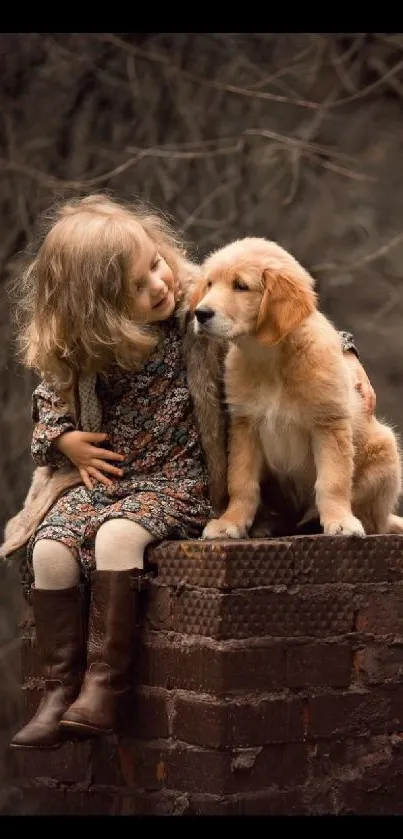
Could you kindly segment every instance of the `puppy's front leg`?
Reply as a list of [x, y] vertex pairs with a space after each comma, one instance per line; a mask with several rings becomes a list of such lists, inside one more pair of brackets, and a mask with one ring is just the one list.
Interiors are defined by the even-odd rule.
[[244, 418], [235, 417], [230, 420], [229, 437], [228, 479], [229, 502], [226, 512], [218, 519], [212, 519], [205, 528], [202, 535], [204, 539], [231, 538], [237, 539], [245, 536], [255, 517], [260, 499], [260, 482], [263, 463], [263, 453], [258, 435]]
[[363, 536], [365, 532], [361, 522], [352, 514], [351, 501], [354, 453], [351, 427], [349, 421], [340, 419], [337, 423], [327, 426], [317, 426], [313, 433], [313, 450], [317, 475], [315, 487], [316, 503], [322, 526], [326, 535]]

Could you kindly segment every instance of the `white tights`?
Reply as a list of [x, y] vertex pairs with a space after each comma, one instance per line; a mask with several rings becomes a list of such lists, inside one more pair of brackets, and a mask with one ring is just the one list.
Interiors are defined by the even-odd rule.
[[[122, 571], [134, 568], [143, 569], [144, 550], [154, 537], [140, 525], [127, 519], [110, 519], [100, 527], [95, 540], [95, 560], [97, 570], [109, 570]], [[65, 544], [52, 539], [41, 539], [36, 542], [33, 552], [33, 564], [35, 588], [53, 590], [73, 587], [78, 584], [80, 577], [79, 565], [73, 554]]]

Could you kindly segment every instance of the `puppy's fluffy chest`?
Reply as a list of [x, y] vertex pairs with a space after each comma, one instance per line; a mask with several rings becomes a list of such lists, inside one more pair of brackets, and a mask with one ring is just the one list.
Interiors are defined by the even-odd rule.
[[293, 399], [285, 381], [278, 371], [278, 360], [275, 353], [271, 357], [263, 357], [260, 363], [249, 366], [247, 358], [237, 351], [228, 354], [226, 376], [226, 391], [229, 408], [233, 415], [245, 417], [255, 428], [260, 438], [267, 462], [270, 468], [278, 473], [290, 476], [311, 473], [312, 454], [308, 418], [300, 402]]

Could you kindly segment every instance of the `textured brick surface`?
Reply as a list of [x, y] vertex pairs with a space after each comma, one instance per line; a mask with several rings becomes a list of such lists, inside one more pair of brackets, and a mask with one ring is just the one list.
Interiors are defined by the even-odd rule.
[[122, 796], [104, 791], [95, 793], [89, 790], [66, 788], [62, 789], [44, 785], [28, 789], [24, 789], [19, 802], [15, 805], [13, 814], [37, 816], [45, 815], [54, 816], [64, 815], [68, 816], [107, 815], [120, 815], [122, 806]]
[[378, 684], [403, 681], [403, 638], [401, 643], [388, 644], [372, 644], [358, 650], [355, 655], [354, 660], [354, 666], [358, 680], [367, 685]]
[[357, 629], [367, 633], [382, 635], [391, 634], [403, 635], [403, 584], [398, 583], [383, 586], [382, 589], [371, 586], [366, 590], [362, 592], [362, 601], [357, 618]]
[[302, 699], [284, 697], [266, 698], [262, 696], [252, 699], [213, 702], [209, 699], [189, 695], [178, 697], [175, 702], [174, 711], [173, 736], [181, 741], [219, 748], [228, 747], [249, 747], [263, 744], [302, 741], [304, 737], [304, 703]]
[[278, 591], [266, 588], [228, 594], [225, 598], [222, 609], [223, 614], [220, 631], [222, 637], [245, 637], [257, 635], [268, 635], [280, 637], [316, 636], [322, 637], [350, 632], [353, 628], [355, 606], [354, 595], [349, 586], [319, 586], [313, 587], [309, 586], [290, 591]]
[[309, 702], [309, 716], [308, 735], [314, 737], [346, 737], [356, 734], [360, 735], [368, 733], [392, 731], [403, 729], [403, 688], [396, 688], [352, 689], [335, 693], [326, 693], [320, 696], [312, 697]]
[[[403, 814], [401, 799], [403, 776], [403, 537], [370, 537], [358, 540], [302, 537], [267, 541], [163, 543], [149, 552], [158, 574], [143, 601], [143, 626], [134, 690], [123, 732], [118, 735], [66, 743], [57, 751], [12, 754], [17, 789], [23, 792], [19, 807], [24, 813], [132, 815], [139, 814], [211, 815], [304, 814]], [[30, 610], [23, 616], [21, 654], [25, 719], [34, 712], [40, 697], [41, 675]]]
[[315, 741], [310, 743], [309, 752], [309, 761], [310, 775], [312, 779], [323, 779], [327, 777], [343, 776], [353, 768], [361, 766], [363, 770], [369, 766], [383, 765], [390, 762], [393, 756], [393, 743], [394, 735], [380, 735], [352, 736]]
[[280, 689], [284, 687], [299, 688], [319, 686], [344, 687], [350, 684], [353, 662], [353, 652], [351, 643], [314, 641], [308, 642], [292, 639], [251, 638], [235, 640], [231, 639], [221, 640], [184, 636], [177, 633], [144, 633], [139, 670], [140, 683], [175, 689], [179, 689], [219, 694], [240, 690], [247, 684], [248, 690], [263, 691]]
[[209, 543], [203, 541], [168, 543], [163, 543], [150, 551], [150, 559], [157, 564], [159, 581], [165, 585], [174, 586], [184, 584], [206, 588], [233, 589], [278, 584], [293, 584], [295, 558], [293, 553], [289, 548], [289, 542], [282, 540], [273, 541], [269, 557], [265, 543], [257, 541], [244, 540], [242, 541], [220, 541]]
[[145, 634], [139, 662], [139, 681], [145, 684], [177, 689], [219, 694], [242, 689], [247, 685], [249, 690], [271, 690], [283, 687], [285, 682], [285, 666], [287, 649], [285, 644], [270, 639], [224, 640], [185, 636], [175, 633], [161, 633]]
[[209, 543], [202, 541], [163, 542], [149, 550], [149, 560], [157, 565], [159, 580], [166, 585], [179, 585], [183, 583], [195, 586], [223, 589], [245, 588], [258, 586], [300, 583], [353, 582], [374, 582], [390, 580], [403, 580], [403, 554], [401, 537], [392, 535], [381, 537], [367, 537], [361, 541], [341, 537], [334, 539], [322, 536], [285, 537], [267, 540], [225, 540]]
[[350, 684], [353, 659], [351, 645], [346, 643], [322, 643], [318, 642], [312, 643], [294, 644], [287, 649], [286, 660], [286, 673], [285, 677], [286, 685], [291, 688], [318, 687], [322, 686], [335, 687], [345, 687]]
[[365, 761], [361, 773], [351, 773], [350, 777], [346, 777], [340, 782], [338, 790], [338, 799], [344, 813], [375, 815], [403, 815], [403, 799], [401, 794], [403, 782], [403, 756], [402, 741], [397, 742], [397, 738], [391, 738], [391, 746], [388, 754], [381, 751], [370, 760]]
[[27, 778], [45, 778], [49, 779], [56, 778], [59, 782], [78, 783], [88, 783], [90, 779], [90, 765], [91, 745], [89, 741], [83, 742], [66, 742], [57, 749], [39, 750], [13, 750], [12, 755], [16, 771], [21, 776]]
[[308, 759], [307, 748], [303, 743], [282, 744], [249, 749], [223, 750], [197, 747], [175, 741], [152, 741], [146, 742], [123, 737], [119, 745], [113, 746], [111, 740], [108, 753], [97, 748], [92, 760], [93, 784], [119, 784], [123, 775], [127, 785], [153, 790], [165, 788], [182, 792], [216, 794], [219, 789], [222, 794], [260, 790], [273, 784], [285, 789], [301, 782], [305, 777]]
[[150, 626], [185, 634], [222, 638], [239, 638], [261, 635], [282, 637], [335, 635], [352, 631], [356, 606], [352, 586], [334, 585], [299, 587], [295, 590], [279, 590], [273, 586], [226, 593], [220, 593], [214, 589], [183, 588], [176, 596], [172, 595], [169, 604], [164, 590], [157, 586], [151, 601], [153, 619], [147, 621]]

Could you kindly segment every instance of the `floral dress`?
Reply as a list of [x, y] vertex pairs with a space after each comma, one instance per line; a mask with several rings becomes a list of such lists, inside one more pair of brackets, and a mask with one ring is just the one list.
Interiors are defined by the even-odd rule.
[[[97, 377], [97, 392], [102, 408], [102, 432], [108, 433], [108, 442], [101, 445], [125, 456], [125, 462], [115, 464], [124, 469], [124, 476], [113, 480], [109, 487], [97, 482], [90, 491], [84, 485], [71, 489], [54, 504], [31, 539], [27, 551], [28, 567], [32, 576], [32, 549], [38, 539], [54, 539], [66, 545], [80, 563], [85, 578], [95, 566], [94, 543], [98, 528], [109, 519], [122, 518], [137, 522], [154, 536], [155, 540], [199, 537], [211, 513], [208, 491], [208, 474], [187, 382], [182, 346], [183, 340], [177, 320], [175, 316], [160, 324], [160, 339], [158, 345], [138, 372], [125, 371], [115, 366]], [[33, 413], [34, 427], [31, 450], [36, 465], [52, 464], [56, 467], [66, 463], [64, 456], [52, 445], [52, 441], [62, 433], [76, 428], [74, 420], [57, 396], [42, 382], [33, 393]]]

